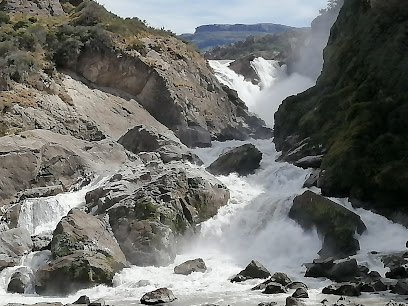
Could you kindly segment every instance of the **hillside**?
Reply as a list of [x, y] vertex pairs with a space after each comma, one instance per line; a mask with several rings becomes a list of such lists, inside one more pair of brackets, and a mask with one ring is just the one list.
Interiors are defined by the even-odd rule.
[[197, 27], [194, 34], [181, 34], [179, 37], [194, 44], [196, 47], [202, 51], [206, 51], [218, 46], [231, 44], [245, 39], [250, 36], [261, 36], [272, 33], [279, 33], [294, 29], [293, 27], [278, 24], [268, 23], [262, 23], [258, 24], [249, 25], [241, 24], [224, 24], [204, 25]]
[[[115, 95], [136, 101], [157, 120], [177, 134], [180, 139], [189, 146], [208, 146], [212, 139], [246, 138], [251, 135], [264, 132], [263, 123], [247, 112], [243, 104], [229, 99], [227, 94], [212, 74], [204, 59], [189, 46], [179, 40], [170, 32], [155, 29], [147, 26], [137, 18], [122, 19], [106, 11], [103, 7], [92, 1], [51, 1], [50, 6], [38, 5], [31, 1], [25, 2], [21, 5], [11, 1], [3, 1], [2, 6], [0, 30], [1, 39], [0, 46], [2, 72], [0, 83], [3, 96], [1, 110], [8, 116], [3, 116], [0, 123], [2, 135], [42, 126], [29, 120], [16, 120], [22, 110], [28, 107], [41, 107], [33, 97], [32, 89], [53, 95], [58, 95], [73, 111], [72, 99], [63, 83], [65, 72], [91, 87], [97, 87]], [[16, 90], [20, 96], [26, 90], [25, 99], [16, 99], [14, 94]], [[247, 125], [249, 119], [252, 123]]]
[[368, 207], [395, 218], [399, 212], [408, 213], [406, 202], [408, 189], [408, 159], [407, 114], [408, 81], [406, 71], [408, 69], [407, 50], [408, 3], [403, 1], [382, 1], [346, 0], [338, 18], [332, 29], [328, 45], [324, 52], [324, 67], [315, 87], [301, 94], [286, 99], [275, 116], [275, 142], [278, 148], [284, 151], [284, 157], [288, 160], [298, 159], [305, 156], [324, 154], [321, 166], [322, 172], [318, 182], [324, 194], [338, 197], [351, 196], [354, 204]]
[[270, 34], [258, 36], [250, 36], [243, 40], [231, 44], [215, 47], [211, 50], [207, 51], [204, 55], [207, 59], [218, 60], [234, 60], [248, 55], [249, 54], [253, 54], [258, 57], [262, 57], [265, 59], [285, 60], [292, 56], [299, 49], [306, 44], [310, 34], [310, 29], [305, 28], [305, 29], [290, 30], [276, 34]]

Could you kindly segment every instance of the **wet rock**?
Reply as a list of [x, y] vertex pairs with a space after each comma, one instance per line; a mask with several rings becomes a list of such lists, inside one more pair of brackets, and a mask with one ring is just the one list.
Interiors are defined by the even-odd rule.
[[287, 285], [286, 286], [287, 289], [296, 289], [294, 290], [301, 288], [305, 289], [306, 290], [308, 289], [307, 285], [302, 282], [298, 282], [299, 281], [295, 282], [292, 282]]
[[397, 253], [388, 254], [381, 256], [381, 261], [383, 262], [384, 266], [385, 267], [390, 269], [390, 271], [398, 268], [408, 263], [408, 261], [405, 255], [405, 253], [401, 252]]
[[235, 172], [241, 175], [246, 175], [254, 173], [256, 169], [258, 169], [262, 158], [262, 154], [254, 145], [250, 144], [245, 144], [245, 145], [235, 148], [223, 154], [206, 169], [210, 172], [215, 175], [227, 175], [230, 173]]
[[139, 125], [130, 130], [117, 141], [124, 146], [128, 150], [136, 154], [143, 152], [157, 152], [165, 163], [177, 160], [183, 160], [192, 162], [202, 164], [201, 160], [194, 154], [183, 144], [170, 131], [166, 133], [160, 132], [153, 127], [150, 127]]
[[260, 263], [258, 261], [252, 260], [244, 270], [243, 270], [239, 273], [232, 279], [231, 278], [231, 282], [241, 282], [249, 279], [260, 278], [266, 278], [270, 276], [271, 275], [269, 271]]
[[316, 187], [318, 186], [318, 181], [321, 171], [322, 170], [318, 169], [312, 172], [306, 180], [304, 184], [303, 183], [303, 188], [307, 188]]
[[266, 288], [268, 284], [273, 283], [277, 283], [283, 286], [284, 287], [292, 283], [291, 279], [284, 273], [280, 272], [276, 272], [267, 280], [260, 284], [252, 288], [251, 290], [262, 290]]
[[397, 302], [392, 300], [385, 305], [386, 306], [407, 306], [408, 304], [403, 302]]
[[89, 304], [88, 306], [105, 306], [106, 304], [105, 300], [103, 299], [98, 299], [94, 301]]
[[72, 254], [58, 258], [40, 267], [35, 276], [35, 288], [37, 293], [42, 294], [61, 294], [65, 295], [73, 293], [79, 290], [91, 287], [100, 284], [112, 285], [112, 279], [116, 272], [123, 266], [119, 267], [115, 266], [111, 256], [96, 252], [90, 251], [76, 251]]
[[322, 293], [325, 294], [337, 295], [348, 296], [358, 296], [361, 294], [357, 284], [351, 283], [340, 283], [338, 284], [333, 284], [323, 288]]
[[294, 162], [294, 165], [305, 169], [310, 168], [319, 168], [321, 165], [323, 159], [323, 155], [316, 155], [314, 156], [307, 156], [300, 159]]
[[141, 301], [142, 304], [151, 305], [173, 302], [176, 298], [172, 292], [172, 291], [166, 288], [161, 288], [154, 291], [144, 294], [140, 301]]
[[360, 234], [366, 230], [366, 227], [359, 216], [342, 206], [328, 199], [309, 191], [305, 191], [302, 195], [298, 196], [294, 199], [292, 208], [290, 209], [289, 216], [302, 226], [306, 230], [310, 230], [315, 227], [320, 235], [323, 237], [323, 241], [322, 250], [318, 253], [323, 258], [332, 256], [338, 258], [342, 258], [355, 254], [359, 249], [359, 242], [353, 237], [356, 232]]
[[207, 269], [207, 268], [202, 258], [197, 258], [199, 259], [190, 260], [183, 263], [179, 265], [174, 268], [174, 273], [177, 274], [188, 275], [192, 273], [193, 272], [199, 272], [204, 273]]
[[72, 304], [84, 304], [88, 305], [90, 302], [90, 298], [88, 296], [84, 295], [82, 296], [80, 296], [77, 301], [76, 301]]
[[20, 268], [11, 275], [10, 281], [7, 288], [7, 292], [23, 294], [32, 287], [34, 278], [34, 276], [30, 268], [23, 267], [21, 268]]
[[4, 269], [4, 268], [13, 266], [18, 264], [22, 256], [30, 252], [33, 246], [29, 232], [25, 229], [21, 228], [17, 228], [15, 229], [11, 229], [6, 231], [0, 232], [0, 270]]
[[285, 306], [305, 306], [306, 304], [304, 302], [297, 298], [293, 297], [287, 297], [286, 299]]
[[388, 272], [387, 271], [385, 275], [387, 278], [394, 279], [403, 279], [408, 278], [408, 269], [404, 266], [400, 266], [392, 269]]
[[273, 306], [277, 305], [277, 302], [263, 302], [261, 303], [260, 303], [256, 306]]
[[294, 293], [292, 295], [293, 298], [307, 298], [309, 297], [308, 294], [307, 290], [304, 288], [300, 288], [296, 289]]
[[211, 145], [211, 134], [205, 129], [199, 126], [190, 126], [186, 127], [182, 126], [183, 127], [178, 127], [175, 133], [177, 136], [182, 142], [184, 144], [190, 148], [199, 147], [210, 147]]
[[287, 291], [284, 286], [278, 283], [274, 282], [271, 282], [267, 284], [264, 291], [261, 293], [267, 294], [271, 294], [286, 293]]
[[354, 259], [348, 259], [334, 262], [333, 258], [328, 258], [324, 260], [316, 260], [311, 264], [307, 264], [307, 270], [305, 274], [306, 277], [325, 277], [337, 282], [343, 282], [350, 281], [354, 280], [359, 277], [367, 277], [366, 269], [362, 269], [362, 267], [357, 265], [357, 261]]
[[394, 293], [401, 295], [408, 295], [408, 280], [406, 279], [402, 280], [398, 280], [398, 282], [393, 286], [391, 286], [391, 292]]
[[36, 198], [54, 196], [63, 192], [64, 192], [64, 189], [62, 185], [55, 185], [53, 186], [40, 187], [29, 189], [27, 189], [23, 191], [19, 194], [19, 201], [21, 201], [28, 198]]
[[254, 69], [251, 64], [252, 62], [256, 57], [254, 54], [250, 54], [239, 58], [232, 62], [228, 65], [229, 68], [234, 71], [238, 74], [244, 76], [245, 80], [249, 80], [250, 81], [254, 84], [256, 85], [260, 82], [259, 77]]

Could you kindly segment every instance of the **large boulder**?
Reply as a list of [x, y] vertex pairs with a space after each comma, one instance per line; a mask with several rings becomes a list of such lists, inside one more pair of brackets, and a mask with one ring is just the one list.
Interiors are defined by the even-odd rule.
[[259, 278], [263, 279], [267, 278], [271, 275], [269, 271], [260, 263], [258, 261], [252, 260], [247, 266], [246, 268], [239, 273], [233, 278], [232, 277], [231, 282], [241, 282], [250, 279]]
[[237, 59], [229, 64], [228, 67], [235, 72], [240, 75], [244, 76], [245, 80], [251, 81], [253, 84], [257, 85], [260, 81], [259, 77], [256, 72], [252, 65], [252, 61], [257, 57], [253, 54], [249, 54], [249, 55], [244, 56]]
[[348, 296], [360, 296], [361, 294], [359, 287], [359, 285], [354, 283], [341, 283], [337, 284], [333, 284], [323, 288], [322, 293], [325, 294], [337, 295]]
[[176, 251], [177, 237], [187, 232], [191, 232], [197, 224], [215, 215], [220, 207], [228, 203], [229, 195], [228, 189], [214, 177], [202, 169], [193, 168], [180, 162], [165, 164], [154, 153], [143, 155], [145, 166], [140, 165], [132, 171], [120, 172], [104, 185], [86, 196], [88, 209], [94, 214], [107, 214], [115, 236], [128, 261], [133, 264], [140, 265], [167, 265], [175, 259]]
[[7, 287], [7, 292], [24, 294], [25, 293], [29, 293], [28, 290], [32, 288], [32, 286], [34, 279], [34, 275], [30, 268], [25, 267], [21, 267], [16, 270], [12, 275], [10, 279], [9, 283]]
[[401, 295], [408, 295], [408, 280], [406, 279], [402, 280], [398, 280], [398, 281], [395, 285], [391, 287], [391, 292], [394, 293]]
[[276, 272], [268, 279], [262, 283], [252, 288], [251, 290], [262, 290], [266, 288], [269, 284], [273, 283], [277, 283], [281, 285], [286, 288], [293, 289], [297, 289], [295, 288], [286, 287], [288, 286], [292, 283], [292, 281], [287, 274], [280, 272]]
[[153, 127], [139, 125], [130, 130], [117, 141], [124, 146], [128, 150], [136, 154], [143, 152], [158, 152], [161, 158], [164, 162], [168, 162], [176, 160], [184, 160], [197, 163], [202, 163], [198, 157], [194, 154], [183, 144], [179, 140], [171, 131], [166, 132], [160, 132]]
[[53, 238], [51, 242], [51, 250], [54, 260], [41, 267], [36, 274], [36, 289], [38, 293], [61, 293], [65, 294], [83, 288], [102, 283], [105, 284], [111, 284], [114, 274], [127, 265], [125, 257], [113, 235], [110, 228], [109, 223], [101, 219], [83, 212], [78, 209], [73, 209], [58, 224], [53, 234]]
[[6, 231], [0, 232], [0, 272], [3, 268], [14, 266], [18, 264], [22, 256], [29, 253], [32, 249], [33, 245], [29, 232], [25, 229], [21, 228], [17, 228], [15, 229], [11, 229]]
[[233, 172], [235, 172], [241, 175], [246, 175], [254, 173], [256, 169], [258, 169], [260, 165], [260, 161], [262, 160], [262, 153], [252, 144], [246, 144], [239, 147], [233, 149], [223, 154], [214, 161], [211, 165], [207, 167], [207, 171], [215, 175], [227, 175]]
[[338, 258], [346, 257], [350, 255], [355, 255], [359, 248], [359, 242], [354, 237], [355, 233], [361, 234], [366, 230], [366, 226], [358, 215], [342, 206], [330, 200], [311, 191], [305, 191], [302, 195], [295, 197], [292, 207], [289, 212], [289, 217], [296, 221], [306, 230], [310, 230], [316, 228], [319, 234], [323, 239], [322, 249], [319, 253], [323, 258], [332, 256]]
[[69, 255], [55, 259], [40, 267], [35, 276], [35, 286], [36, 292], [40, 294], [63, 295], [71, 294], [76, 291], [94, 286], [100, 284], [112, 285], [112, 280], [115, 274], [119, 270], [111, 256], [92, 251], [76, 251]]
[[307, 264], [307, 270], [305, 274], [306, 277], [325, 277], [334, 281], [339, 282], [344, 282], [356, 280], [357, 278], [368, 277], [367, 273], [364, 272], [361, 266], [358, 266], [356, 259], [348, 259], [335, 262], [332, 258], [328, 258], [324, 260], [316, 260], [311, 264]]
[[204, 273], [207, 269], [205, 263], [202, 258], [197, 258], [199, 259], [189, 260], [179, 265], [174, 268], [174, 273], [177, 274], [188, 275], [192, 273], [193, 272], [200, 272]]
[[142, 304], [151, 305], [167, 303], [172, 302], [177, 299], [176, 298], [172, 291], [166, 288], [160, 288], [158, 289], [147, 293], [143, 295], [140, 301]]

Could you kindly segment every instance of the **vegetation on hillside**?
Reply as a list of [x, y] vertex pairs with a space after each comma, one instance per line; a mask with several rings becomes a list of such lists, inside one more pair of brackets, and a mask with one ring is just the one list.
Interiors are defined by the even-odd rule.
[[408, 212], [406, 201], [408, 194], [408, 76], [406, 72], [408, 68], [407, 51], [408, 3], [404, 2], [377, 3], [371, 4], [364, 0], [346, 0], [338, 19], [331, 31], [329, 43], [324, 53], [325, 63], [322, 73], [315, 87], [297, 96], [291, 97], [284, 101], [275, 117], [275, 137], [278, 147], [282, 147], [287, 136], [298, 135], [303, 139], [308, 137], [310, 145], [317, 147], [322, 146], [326, 152], [322, 165], [324, 175], [321, 181], [323, 193], [338, 196], [350, 196], [363, 202], [374, 203], [369, 207], [391, 213], [396, 209]]

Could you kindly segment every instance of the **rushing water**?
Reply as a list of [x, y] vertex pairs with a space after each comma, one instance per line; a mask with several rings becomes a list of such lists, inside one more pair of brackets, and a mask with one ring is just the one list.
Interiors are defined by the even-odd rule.
[[[321, 288], [330, 282], [324, 280], [303, 278], [305, 268], [302, 264], [314, 260], [322, 244], [315, 231], [306, 233], [293, 221], [286, 216], [294, 197], [303, 192], [302, 186], [310, 171], [301, 169], [287, 163], [279, 163], [275, 161], [278, 156], [272, 140], [251, 140], [264, 153], [261, 165], [255, 174], [240, 178], [235, 174], [217, 177], [230, 189], [231, 197], [228, 205], [221, 208], [215, 217], [203, 223], [199, 234], [185, 243], [185, 247], [176, 258], [175, 263], [165, 267], [133, 267], [125, 269], [114, 277], [114, 287], [98, 286], [91, 289], [83, 290], [69, 297], [62, 298], [39, 297], [32, 294], [21, 295], [6, 294], [4, 289], [13, 269], [0, 273], [0, 287], [0, 305], [12, 302], [33, 303], [43, 301], [58, 301], [69, 304], [84, 293], [94, 299], [103, 298], [109, 303], [115, 305], [140, 305], [139, 299], [145, 293], [160, 287], [167, 287], [173, 291], [178, 300], [171, 304], [175, 306], [200, 305], [207, 303], [215, 303], [219, 305], [256, 305], [261, 302], [277, 301], [282, 306], [288, 294], [274, 295], [264, 295], [249, 289], [260, 282], [255, 280], [240, 283], [232, 283], [228, 280], [241, 270], [253, 259], [260, 261], [272, 272], [285, 272], [294, 280], [301, 280], [310, 286], [310, 299], [305, 300], [307, 305], [318, 305], [324, 297], [320, 294]], [[298, 86], [289, 86], [291, 82], [297, 82], [297, 78], [285, 78], [285, 69], [275, 63], [257, 59], [253, 64], [260, 75], [261, 85], [256, 86], [229, 70], [224, 63], [212, 62], [212, 66], [216, 70], [221, 81], [238, 90], [240, 96], [253, 110], [257, 110], [258, 102], [266, 103], [263, 107], [268, 107], [270, 113], [262, 112], [267, 121], [277, 108], [276, 97], [271, 97], [269, 107], [265, 98], [267, 92], [270, 97], [275, 92], [287, 92], [290, 87], [292, 91], [288, 94], [296, 94]], [[374, 270], [385, 273], [377, 257], [367, 254], [371, 251], [399, 251], [404, 248], [408, 235], [408, 231], [403, 227], [389, 221], [382, 217], [362, 209], [354, 211], [360, 215], [369, 229], [360, 237], [361, 250], [356, 256], [359, 262]], [[55, 222], [72, 207], [81, 204], [88, 188], [74, 194], [64, 194], [48, 199], [52, 204], [54, 210], [49, 212], [49, 205], [38, 206], [33, 210], [32, 199], [26, 202], [19, 224], [26, 227], [34, 234], [47, 231], [55, 226]], [[194, 150], [207, 165], [228, 149], [241, 145], [242, 141], [231, 141], [223, 143], [215, 142], [211, 148]], [[204, 273], [193, 273], [188, 276], [173, 274], [174, 266], [187, 260], [202, 257], [209, 269]], [[46, 252], [32, 254], [24, 258], [21, 265], [30, 267], [34, 271], [50, 254]], [[385, 305], [385, 298], [380, 295], [364, 295], [357, 301], [367, 305]], [[352, 209], [346, 199], [334, 199], [339, 203]], [[309, 80], [302, 85], [312, 85], [314, 80]], [[325, 297], [334, 302], [339, 297]], [[52, 219], [48, 216], [55, 213], [60, 214]]]

